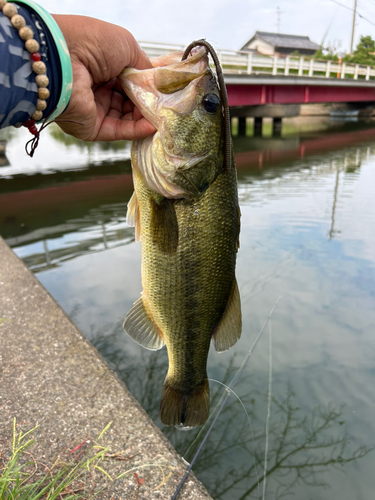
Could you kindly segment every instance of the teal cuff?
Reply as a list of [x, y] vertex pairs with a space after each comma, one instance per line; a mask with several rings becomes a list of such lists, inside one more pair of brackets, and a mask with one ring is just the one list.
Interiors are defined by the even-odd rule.
[[66, 108], [69, 102], [71, 94], [73, 82], [73, 77], [71, 61], [69, 51], [65, 39], [58, 25], [51, 15], [42, 7], [30, 0], [15, 0], [15, 3], [19, 3], [24, 4], [30, 7], [40, 16], [47, 26], [53, 38], [59, 55], [62, 73], [62, 83], [61, 94], [56, 108], [52, 115], [49, 117], [49, 121], [58, 117]]

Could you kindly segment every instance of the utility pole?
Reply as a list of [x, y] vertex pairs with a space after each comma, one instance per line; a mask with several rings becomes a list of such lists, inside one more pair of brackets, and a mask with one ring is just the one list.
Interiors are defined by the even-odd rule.
[[353, 20], [352, 26], [351, 43], [350, 50], [350, 54], [353, 55], [353, 48], [354, 36], [355, 26], [356, 14], [357, 4], [357, 0], [354, 0]]

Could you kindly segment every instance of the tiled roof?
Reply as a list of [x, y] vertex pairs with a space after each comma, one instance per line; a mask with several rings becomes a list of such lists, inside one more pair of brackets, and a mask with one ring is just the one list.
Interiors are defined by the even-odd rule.
[[274, 33], [268, 32], [256, 31], [254, 36], [243, 46], [244, 49], [254, 37], [258, 37], [273, 45], [275, 47], [286, 48], [290, 48], [295, 50], [304, 49], [315, 50], [315, 51], [319, 49], [319, 45], [311, 41], [308, 36], [303, 36], [284, 34]]

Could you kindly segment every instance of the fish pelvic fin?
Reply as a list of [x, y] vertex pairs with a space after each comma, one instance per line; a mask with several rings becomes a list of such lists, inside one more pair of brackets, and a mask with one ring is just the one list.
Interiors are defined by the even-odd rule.
[[161, 332], [154, 323], [147, 311], [142, 297], [140, 297], [134, 304], [126, 316], [124, 322], [123, 327], [127, 334], [136, 342], [147, 349], [154, 350], [158, 350], [164, 346], [164, 340]]
[[242, 325], [241, 304], [239, 291], [236, 279], [234, 279], [231, 291], [226, 308], [221, 319], [212, 336], [212, 341], [217, 352], [223, 352], [231, 348], [237, 341], [241, 337]]
[[191, 428], [203, 425], [208, 420], [210, 403], [209, 396], [209, 386], [207, 378], [200, 384], [191, 389], [181, 388], [170, 382], [167, 377], [164, 384], [161, 398], [160, 409], [160, 420], [164, 425], [173, 426], [177, 426], [181, 428]]
[[140, 214], [138, 201], [135, 191], [133, 193], [128, 204], [127, 210], [126, 221], [128, 225], [135, 228], [135, 241], [140, 241], [141, 228], [140, 227]]
[[176, 252], [178, 245], [178, 235], [179, 235], [177, 218], [173, 201], [169, 199], [156, 195], [155, 197], [151, 197], [150, 201], [151, 207], [151, 226], [153, 230], [153, 243], [163, 252], [167, 254], [172, 254]]

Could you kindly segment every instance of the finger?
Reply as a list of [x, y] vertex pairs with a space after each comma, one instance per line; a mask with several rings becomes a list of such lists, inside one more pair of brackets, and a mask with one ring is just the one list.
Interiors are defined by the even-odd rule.
[[133, 117], [135, 121], [140, 120], [143, 116], [141, 112], [137, 106], [134, 106], [133, 115]]
[[123, 112], [124, 114], [129, 112], [133, 112], [135, 106], [133, 102], [131, 100], [127, 100], [123, 102]]
[[94, 98], [97, 109], [102, 108], [103, 112], [102, 119], [106, 116], [111, 109], [116, 109], [121, 115], [124, 101], [124, 97], [113, 89], [116, 79], [112, 79], [111, 81], [97, 88], [94, 93]]
[[180, 52], [174, 52], [167, 55], [149, 58], [153, 67], [158, 67], [167, 66], [176, 63], [181, 62], [182, 57], [184, 53], [183, 51], [178, 51]]
[[137, 121], [144, 117], [141, 112], [131, 101], [124, 101], [124, 97], [111, 88], [111, 82], [97, 89], [95, 93], [95, 100], [97, 107], [99, 119], [104, 120], [106, 115], [117, 118], [120, 118], [124, 115], [128, 115], [126, 119]]
[[124, 140], [134, 140], [143, 138], [155, 132], [155, 128], [145, 119], [143, 118], [137, 121], [124, 119], [124, 117], [118, 118], [111, 116], [107, 116], [102, 123], [95, 140], [105, 141]]
[[140, 70], [144, 69], [148, 69], [153, 67], [151, 61], [143, 50], [138, 44], [136, 41], [137, 47], [138, 45], [137, 53], [138, 57], [136, 62], [134, 66], [133, 67]]

